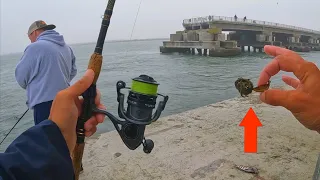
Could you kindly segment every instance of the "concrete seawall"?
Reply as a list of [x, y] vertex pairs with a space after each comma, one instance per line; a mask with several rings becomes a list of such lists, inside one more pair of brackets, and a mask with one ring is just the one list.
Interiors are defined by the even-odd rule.
[[[174, 115], [161, 118], [156, 122], [147, 127], [146, 138], [150, 138], [154, 141], [155, 146], [151, 154], [145, 154], [140, 146], [136, 151], [129, 150], [122, 142], [117, 132], [113, 131], [87, 140], [83, 160], [84, 171], [80, 176], [81, 180], [155, 180], [159, 179], [164, 180], [205, 179], [228, 180], [252, 180], [256, 179], [263, 180], [303, 180], [312, 179], [320, 147], [320, 134], [307, 129], [300, 124], [289, 111], [281, 107], [275, 107], [260, 102], [258, 94], [255, 93], [246, 98], [239, 97]], [[264, 126], [258, 128], [258, 152], [253, 154], [247, 154], [243, 152], [243, 127], [238, 126], [251, 106]], [[234, 164], [253, 166], [259, 169], [259, 175], [245, 173], [235, 168]]]

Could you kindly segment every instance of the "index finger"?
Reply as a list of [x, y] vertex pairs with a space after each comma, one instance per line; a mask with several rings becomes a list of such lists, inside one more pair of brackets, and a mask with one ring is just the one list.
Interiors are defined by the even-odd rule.
[[79, 80], [74, 84], [66, 89], [67, 92], [69, 93], [73, 96], [77, 96], [77, 97], [82, 95], [82, 93], [86, 91], [90, 86], [93, 82], [94, 78], [94, 71], [92, 69], [88, 69], [80, 80]]
[[279, 55], [288, 54], [288, 53], [291, 54], [296, 52], [287, 49], [276, 46], [269, 45], [265, 45], [264, 48], [264, 52], [267, 54], [275, 57]]
[[300, 72], [299, 72], [301, 64], [302, 64], [307, 61], [302, 59], [299, 55], [292, 51], [284, 49], [279, 47], [269, 46], [270, 47], [265, 47], [266, 51], [266, 53], [277, 56], [271, 61], [271, 62], [266, 65], [260, 74], [257, 85], [259, 86], [260, 85], [265, 84], [269, 81], [271, 77], [277, 74], [280, 70], [288, 72], [292, 72], [299, 78], [297, 75], [302, 73]]

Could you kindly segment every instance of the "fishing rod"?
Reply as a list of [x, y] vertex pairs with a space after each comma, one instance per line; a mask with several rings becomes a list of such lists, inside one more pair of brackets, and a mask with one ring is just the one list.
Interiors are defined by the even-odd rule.
[[[168, 97], [158, 93], [157, 91], [159, 83], [151, 77], [147, 75], [140, 75], [139, 77], [133, 78], [131, 88], [127, 87], [125, 82], [119, 80], [116, 84], [118, 107], [118, 116], [122, 119], [119, 119], [107, 111], [97, 108], [95, 104], [96, 90], [96, 85], [101, 69], [103, 56], [102, 55], [103, 47], [106, 35], [110, 22], [113, 11], [115, 0], [109, 0], [106, 9], [104, 13], [99, 35], [95, 49], [89, 60], [88, 69], [92, 69], [95, 73], [94, 81], [91, 85], [82, 95], [84, 100], [82, 106], [82, 113], [78, 119], [76, 128], [77, 142], [74, 150], [72, 154], [73, 166], [74, 167], [75, 179], [78, 180], [81, 166], [85, 142], [84, 124], [94, 113], [98, 113], [106, 115], [111, 120], [123, 142], [130, 150], [134, 150], [142, 144], [144, 153], [150, 153], [154, 146], [153, 141], [144, 137], [145, 127], [158, 119], [163, 111], [168, 100]], [[124, 108], [124, 101], [125, 97], [121, 90], [124, 89], [130, 89], [127, 99], [127, 109]], [[154, 109], [156, 108], [156, 101], [158, 96], [162, 96], [163, 100], [159, 102], [156, 112], [152, 114]]]
[[15, 127], [20, 121], [28, 111], [30, 109], [28, 108], [18, 120], [6, 135], [0, 143], [0, 146], [2, 144], [7, 137]]

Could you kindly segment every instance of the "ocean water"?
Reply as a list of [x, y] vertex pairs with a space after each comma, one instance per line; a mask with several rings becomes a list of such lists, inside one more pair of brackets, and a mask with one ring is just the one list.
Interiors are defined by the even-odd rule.
[[[261, 70], [272, 58], [262, 53], [245, 53], [236, 57], [227, 57], [223, 58], [194, 55], [172, 54], [161, 54], [158, 47], [162, 45], [162, 40], [145, 40], [139, 41], [109, 42], [105, 43], [103, 55], [103, 66], [97, 83], [102, 95], [102, 101], [110, 112], [117, 115], [116, 86], [117, 80], [122, 80], [126, 82], [129, 87], [131, 84], [131, 79], [145, 73], [160, 83], [158, 92], [169, 96], [169, 100], [162, 114], [164, 116], [181, 112], [239, 96], [239, 94], [234, 86], [234, 81], [239, 77], [250, 78], [255, 85]], [[0, 142], [16, 122], [27, 109], [26, 103], [26, 92], [16, 83], [14, 75], [15, 67], [23, 53], [1, 55], [0, 65]], [[73, 82], [79, 79], [83, 74], [87, 67], [89, 59], [95, 47], [95, 43], [82, 44], [72, 45], [74, 51], [77, 59], [76, 63], [78, 68], [78, 73]], [[0, 147], [0, 151], [4, 151], [7, 146], [19, 135], [25, 130], [33, 126], [33, 111], [29, 110], [4, 142]], [[300, 53], [304, 58], [317, 64], [320, 62], [320, 52], [312, 52], [308, 53]], [[100, 125], [97, 134], [114, 130], [113, 124], [107, 118], [105, 123]], [[280, 86], [284, 84], [281, 80], [281, 73], [271, 78], [271, 86]], [[285, 73], [291, 75], [293, 73]]]

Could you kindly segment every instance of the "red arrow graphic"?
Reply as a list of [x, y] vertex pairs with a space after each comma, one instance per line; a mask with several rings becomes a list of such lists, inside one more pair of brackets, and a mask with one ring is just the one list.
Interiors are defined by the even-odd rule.
[[244, 126], [244, 152], [247, 153], [256, 153], [257, 151], [257, 130], [258, 126], [262, 126], [262, 125], [252, 108], [250, 106], [250, 108], [240, 124], [238, 125], [240, 126]]

